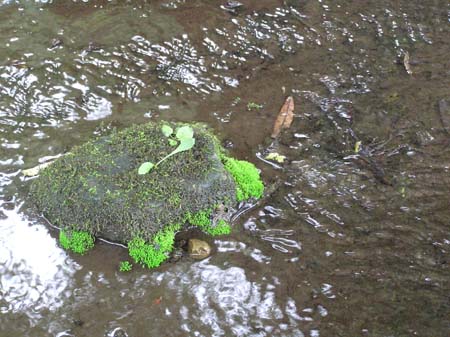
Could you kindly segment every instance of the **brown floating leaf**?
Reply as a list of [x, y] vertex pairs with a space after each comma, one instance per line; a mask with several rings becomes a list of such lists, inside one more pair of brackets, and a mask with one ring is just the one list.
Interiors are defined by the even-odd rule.
[[406, 72], [410, 75], [414, 74], [413, 73], [411, 69], [410, 62], [410, 56], [408, 52], [406, 51], [405, 50], [403, 61]]
[[159, 296], [161, 297], [155, 299], [153, 302], [153, 304], [158, 305], [160, 305], [162, 301], [162, 296]]
[[273, 131], [271, 135], [272, 138], [276, 138], [278, 136], [282, 129], [285, 129], [290, 127], [292, 123], [293, 119], [294, 105], [294, 101], [292, 96], [289, 96], [281, 108], [274, 125]]

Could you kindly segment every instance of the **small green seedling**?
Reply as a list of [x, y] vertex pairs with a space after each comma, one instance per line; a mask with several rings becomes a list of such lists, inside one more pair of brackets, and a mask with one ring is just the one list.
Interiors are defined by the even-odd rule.
[[128, 261], [121, 261], [119, 265], [119, 271], [123, 272], [127, 272], [132, 270], [132, 264]]
[[247, 109], [248, 111], [255, 110], [259, 110], [263, 108], [263, 105], [255, 103], [256, 102], [249, 102], [247, 105]]
[[174, 147], [177, 143], [177, 139], [180, 142], [177, 148], [159, 161], [155, 165], [151, 162], [145, 162], [140, 166], [138, 170], [138, 174], [142, 175], [148, 173], [152, 169], [157, 166], [162, 162], [172, 156], [178, 153], [189, 150], [195, 145], [194, 130], [189, 126], [183, 126], [178, 129], [175, 135], [175, 139], [168, 137], [171, 137], [173, 133], [173, 129], [169, 126], [165, 125], [161, 128], [163, 133], [169, 140], [169, 144]]
[[161, 129], [165, 137], [169, 139], [168, 140], [169, 145], [174, 146], [176, 146], [178, 143], [177, 139], [174, 136], [174, 131], [170, 126], [166, 125], [163, 125]]

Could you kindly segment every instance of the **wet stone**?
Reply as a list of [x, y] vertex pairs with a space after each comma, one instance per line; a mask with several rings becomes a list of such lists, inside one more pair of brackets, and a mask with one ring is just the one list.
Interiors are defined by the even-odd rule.
[[211, 253], [211, 249], [210, 245], [206, 242], [198, 239], [190, 239], [188, 242], [188, 252], [190, 257], [200, 260], [208, 257]]
[[171, 253], [170, 255], [169, 262], [174, 263], [179, 261], [184, 255], [184, 250], [180, 247], [176, 247]]
[[244, 5], [240, 2], [236, 1], [227, 1], [224, 5], [225, 8], [230, 9], [236, 9], [241, 7]]
[[58, 38], [55, 38], [51, 40], [51, 44], [50, 49], [53, 49], [59, 47], [63, 45], [63, 40]]
[[221, 6], [220, 7], [224, 10], [229, 12], [232, 14], [236, 14], [240, 9], [244, 8], [244, 5], [241, 3], [237, 1], [228, 1]]
[[[218, 152], [217, 139], [203, 125], [197, 124], [193, 125], [195, 144], [191, 150], [176, 153], [146, 174], [138, 174], [138, 169], [142, 163], [149, 161], [156, 163], [174, 150], [161, 130], [161, 124], [149, 123], [114, 132], [107, 136], [101, 136], [78, 147], [43, 170], [31, 186], [31, 194], [39, 210], [44, 213], [51, 223], [68, 231], [83, 231], [114, 242], [127, 243], [138, 236], [148, 242], [158, 233], [167, 228], [180, 228], [186, 220], [187, 215], [206, 210], [214, 210], [220, 205], [230, 208], [235, 204], [236, 190], [233, 178], [224, 167]], [[174, 123], [165, 123], [175, 130], [183, 125]], [[163, 243], [155, 243], [154, 247], [157, 251]]]
[[114, 337], [128, 337], [128, 334], [121, 328], [117, 328], [115, 329], [114, 329], [110, 335]]

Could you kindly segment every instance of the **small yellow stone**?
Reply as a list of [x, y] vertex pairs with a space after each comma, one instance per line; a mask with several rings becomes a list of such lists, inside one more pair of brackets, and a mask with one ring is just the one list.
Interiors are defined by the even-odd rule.
[[190, 257], [201, 260], [209, 256], [211, 252], [211, 250], [210, 246], [207, 242], [197, 239], [189, 239], [188, 244], [188, 252]]
[[286, 157], [286, 156], [278, 154], [279, 153], [273, 152], [275, 153], [269, 153], [264, 159], [271, 160], [275, 161], [279, 163], [283, 163], [285, 161]]

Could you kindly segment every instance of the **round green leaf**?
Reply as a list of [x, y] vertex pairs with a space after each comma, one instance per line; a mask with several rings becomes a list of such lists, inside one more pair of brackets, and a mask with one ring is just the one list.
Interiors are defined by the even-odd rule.
[[169, 126], [167, 125], [163, 125], [161, 129], [163, 134], [164, 134], [165, 137], [169, 137], [173, 133], [173, 129]]
[[194, 146], [195, 143], [195, 139], [193, 138], [186, 138], [181, 140], [180, 144], [176, 150], [178, 152], [186, 151], [190, 149]]
[[176, 138], [180, 140], [193, 138], [194, 132], [192, 128], [192, 127], [185, 125], [187, 126], [183, 126], [178, 129], [176, 134]]
[[138, 174], [142, 175], [148, 173], [154, 166], [154, 164], [150, 162], [143, 162], [145, 163], [141, 164], [138, 170]]
[[178, 143], [175, 139], [171, 139], [171, 137], [168, 141], [171, 147], [172, 146], [176, 146]]

